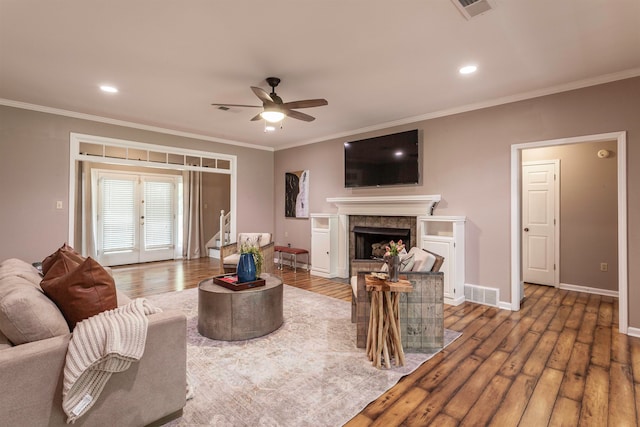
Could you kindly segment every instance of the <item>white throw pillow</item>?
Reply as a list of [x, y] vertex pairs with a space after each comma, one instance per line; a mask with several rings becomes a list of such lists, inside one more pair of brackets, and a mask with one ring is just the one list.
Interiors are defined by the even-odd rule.
[[411, 271], [418, 272], [430, 272], [436, 260], [435, 256], [417, 247], [413, 247], [408, 254], [412, 254], [414, 258], [414, 263], [413, 267]]

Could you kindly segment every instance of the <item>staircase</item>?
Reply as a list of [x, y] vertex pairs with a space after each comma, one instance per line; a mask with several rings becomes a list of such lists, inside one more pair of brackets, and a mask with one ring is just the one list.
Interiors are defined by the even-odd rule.
[[206, 246], [210, 258], [220, 259], [220, 247], [227, 244], [231, 242], [230, 229], [230, 212], [225, 214], [224, 210], [221, 210], [219, 224], [219, 231], [207, 242]]

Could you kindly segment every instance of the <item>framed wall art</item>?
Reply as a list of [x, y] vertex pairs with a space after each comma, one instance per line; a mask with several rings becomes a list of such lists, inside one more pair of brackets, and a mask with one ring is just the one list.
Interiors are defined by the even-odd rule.
[[309, 204], [308, 200], [309, 188], [309, 170], [300, 170], [302, 171], [286, 172], [285, 175], [285, 217], [292, 218], [309, 218]]

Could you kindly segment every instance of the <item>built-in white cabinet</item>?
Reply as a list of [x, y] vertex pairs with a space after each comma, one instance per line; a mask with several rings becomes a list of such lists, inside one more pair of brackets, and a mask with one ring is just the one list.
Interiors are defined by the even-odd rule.
[[443, 256], [444, 262], [440, 270], [444, 273], [444, 298], [446, 304], [458, 305], [464, 302], [465, 264], [465, 224], [466, 218], [462, 216], [422, 216], [417, 218], [417, 230], [420, 247]]
[[336, 277], [339, 263], [338, 254], [338, 215], [332, 214], [310, 214], [311, 226], [311, 269], [310, 274], [328, 278]]

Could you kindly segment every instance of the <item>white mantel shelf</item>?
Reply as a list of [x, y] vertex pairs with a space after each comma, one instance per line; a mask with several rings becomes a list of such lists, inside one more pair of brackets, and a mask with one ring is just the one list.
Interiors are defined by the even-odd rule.
[[339, 215], [382, 215], [405, 216], [416, 216], [431, 215], [432, 209], [441, 199], [441, 195], [405, 195], [403, 196], [363, 196], [327, 198], [326, 201], [337, 206]]

